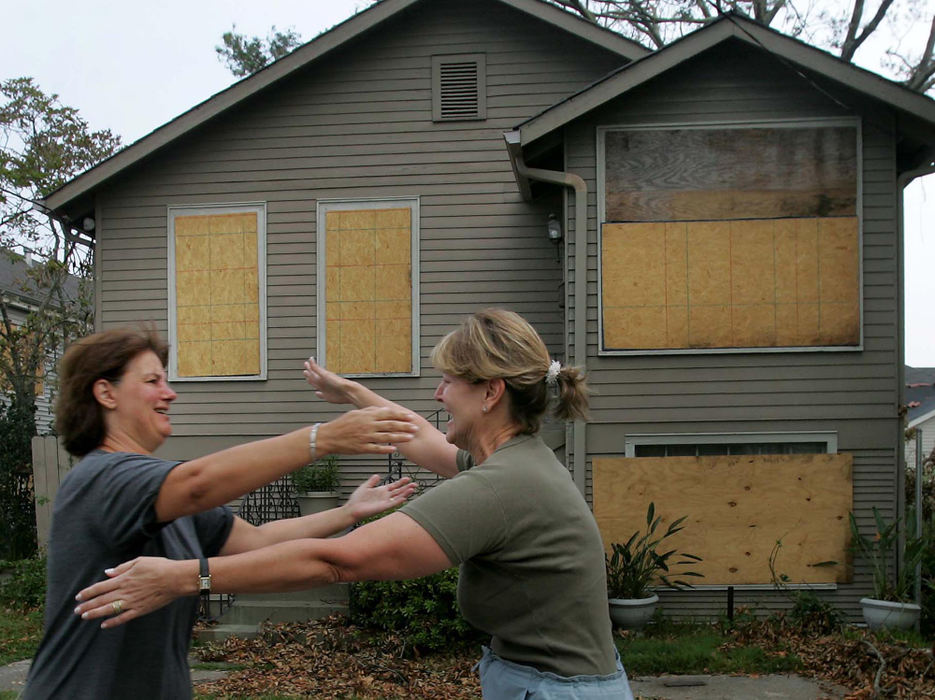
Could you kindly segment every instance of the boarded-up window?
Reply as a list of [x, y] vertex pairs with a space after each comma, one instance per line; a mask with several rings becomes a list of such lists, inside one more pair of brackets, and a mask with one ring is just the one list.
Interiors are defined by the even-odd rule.
[[855, 126], [807, 127], [797, 128], [761, 128], [610, 130], [602, 132], [604, 196], [601, 254], [602, 352], [693, 349], [858, 346], [860, 341], [859, 226], [857, 215], [857, 135]]
[[[646, 530], [645, 515], [648, 503], [655, 503], [656, 514], [664, 518], [660, 531], [680, 516], [687, 516], [683, 530], [672, 537], [666, 546], [701, 556], [704, 562], [691, 566], [705, 577], [690, 582], [702, 585], [760, 585], [773, 583], [772, 562], [776, 575], [786, 574], [790, 583], [849, 583], [848, 554], [849, 537], [848, 514], [852, 509], [852, 456], [848, 454], [798, 454], [647, 458], [594, 458], [593, 463], [593, 511], [606, 549], [614, 542], [626, 542], [634, 532]], [[769, 558], [780, 541], [782, 550], [774, 563]]]
[[417, 345], [417, 297], [414, 291], [414, 269], [417, 259], [418, 206], [416, 200], [394, 200], [377, 202], [321, 202], [319, 208], [319, 355], [333, 372], [355, 375], [380, 374], [414, 374], [418, 372]]
[[262, 310], [265, 296], [262, 257], [265, 215], [262, 207], [213, 207], [209, 209], [170, 209], [170, 339], [172, 347], [170, 369], [173, 379], [212, 378], [260, 378], [264, 376], [265, 336]]

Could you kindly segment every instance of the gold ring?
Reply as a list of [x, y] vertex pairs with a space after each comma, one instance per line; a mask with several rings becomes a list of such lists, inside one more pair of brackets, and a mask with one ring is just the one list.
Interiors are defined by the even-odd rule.
[[123, 606], [123, 601], [118, 599], [112, 602], [112, 606], [114, 614], [118, 615], [122, 612]]

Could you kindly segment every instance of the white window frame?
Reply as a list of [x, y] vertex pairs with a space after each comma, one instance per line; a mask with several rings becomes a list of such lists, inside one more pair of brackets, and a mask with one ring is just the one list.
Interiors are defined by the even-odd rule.
[[[177, 382], [263, 381], [267, 380], [267, 286], [266, 251], [266, 202], [247, 202], [245, 203], [174, 206], [167, 207], [168, 234], [168, 332], [170, 348], [168, 373], [170, 381]], [[257, 253], [260, 361], [259, 374], [253, 375], [184, 377], [178, 375], [177, 341], [176, 280], [175, 257], [175, 218], [181, 216], [205, 216], [238, 213], [257, 213]]]
[[[596, 128], [597, 196], [598, 218], [597, 265], [598, 279], [597, 289], [598, 301], [598, 356], [605, 356], [760, 353], [799, 352], [859, 352], [864, 350], [863, 257], [863, 158], [861, 121], [859, 117], [837, 118], [720, 121], [703, 123], [689, 123], [673, 122], [621, 124], [601, 126]], [[858, 223], [858, 304], [859, 334], [857, 346], [799, 346], [720, 348], [682, 348], [660, 349], [610, 350], [604, 348], [604, 323], [602, 283], [602, 230], [606, 214], [605, 190], [606, 178], [605, 140], [607, 132], [622, 131], [652, 131], [676, 129], [695, 130], [769, 128], [816, 128], [821, 127], [854, 127], [856, 132], [856, 215]]]
[[420, 356], [420, 272], [419, 268], [420, 252], [419, 248], [420, 234], [420, 198], [416, 196], [350, 199], [320, 199], [317, 203], [316, 229], [317, 247], [317, 361], [326, 367], [327, 329], [326, 309], [327, 297], [327, 265], [326, 216], [329, 211], [341, 211], [369, 209], [399, 208], [408, 207], [410, 211], [411, 238], [410, 243], [411, 311], [411, 371], [398, 373], [377, 372], [369, 373], [342, 373], [342, 376], [358, 378], [387, 377], [417, 377], [421, 375]]

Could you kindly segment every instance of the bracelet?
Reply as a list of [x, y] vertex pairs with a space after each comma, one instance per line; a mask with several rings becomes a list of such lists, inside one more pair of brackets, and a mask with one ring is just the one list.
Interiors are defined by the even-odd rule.
[[199, 556], [200, 564], [200, 570], [198, 578], [199, 592], [202, 597], [207, 597], [211, 589], [211, 575], [210, 573], [207, 559], [203, 556]]
[[316, 423], [311, 427], [309, 437], [310, 461], [315, 461], [317, 449], [316, 444], [317, 434], [321, 423]]

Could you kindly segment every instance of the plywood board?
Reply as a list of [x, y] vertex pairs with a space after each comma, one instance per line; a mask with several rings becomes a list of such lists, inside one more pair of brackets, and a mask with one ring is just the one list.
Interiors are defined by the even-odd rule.
[[[671, 538], [671, 546], [701, 556], [705, 561], [693, 567], [706, 575], [696, 584], [770, 584], [769, 556], [778, 540], [783, 544], [775, 567], [794, 583], [844, 582], [847, 576], [848, 514], [852, 507], [852, 459], [850, 454], [814, 454], [644, 458], [598, 458], [593, 460], [594, 514], [607, 549], [612, 542], [624, 542], [636, 531], [645, 531], [645, 515], [649, 502], [655, 503], [657, 514], [663, 516], [663, 527], [686, 514], [685, 529]], [[837, 561], [834, 567], [815, 567], [815, 563]]]
[[355, 374], [378, 373], [409, 373], [412, 369], [411, 351], [412, 323], [411, 224], [409, 208], [332, 211], [326, 214], [326, 355], [329, 368], [337, 372]]
[[181, 216], [174, 219], [177, 355], [179, 377], [258, 375], [260, 371], [260, 339], [258, 241], [258, 216], [253, 212]]
[[601, 235], [601, 270], [603, 349], [624, 350], [817, 346], [857, 346], [860, 338], [859, 241], [857, 217], [833, 218], [603, 224]]
[[674, 221], [843, 216], [855, 216], [857, 203], [857, 129], [852, 126], [798, 128], [734, 128], [615, 130], [605, 132], [605, 221]]

